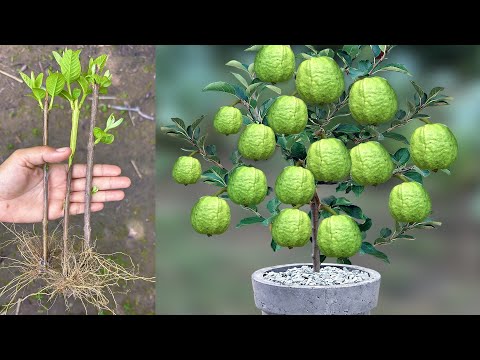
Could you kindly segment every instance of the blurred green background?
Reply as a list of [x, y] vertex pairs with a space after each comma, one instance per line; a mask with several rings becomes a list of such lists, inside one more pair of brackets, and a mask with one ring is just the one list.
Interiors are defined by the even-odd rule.
[[[380, 73], [388, 79], [398, 94], [400, 108], [406, 109], [406, 99], [413, 97], [414, 90], [409, 81], [413, 79], [427, 91], [436, 86], [446, 87], [445, 94], [455, 97], [451, 106], [427, 109], [433, 121], [447, 124], [458, 138], [460, 156], [451, 168], [451, 177], [441, 172], [425, 179], [425, 186], [431, 195], [435, 219], [444, 223], [439, 230], [415, 230], [416, 241], [400, 241], [381, 249], [389, 255], [392, 263], [387, 265], [372, 257], [357, 255], [351, 259], [353, 263], [378, 270], [383, 276], [377, 314], [480, 314], [480, 192], [478, 156], [480, 147], [475, 128], [480, 116], [480, 46], [398, 46], [390, 53], [390, 62], [405, 64], [413, 78], [399, 73]], [[267, 228], [257, 225], [234, 229], [239, 220], [252, 214], [232, 205], [232, 222], [227, 234], [210, 238], [194, 233], [189, 220], [191, 207], [200, 196], [213, 193], [219, 189], [202, 183], [186, 187], [178, 185], [171, 180], [171, 169], [177, 157], [186, 154], [179, 149], [186, 144], [181, 140], [166, 136], [157, 131], [157, 221], [156, 271], [157, 275], [157, 314], [259, 314], [254, 304], [250, 278], [251, 273], [264, 266], [310, 261], [310, 246], [294, 250], [282, 249], [275, 254], [270, 247], [270, 234]], [[171, 123], [170, 117], [180, 117], [188, 124], [202, 114], [207, 116], [201, 127], [208, 133], [207, 144], [216, 144], [223, 163], [230, 167], [228, 156], [235, 147], [238, 135], [226, 137], [215, 134], [212, 124], [213, 116], [220, 106], [231, 104], [235, 99], [231, 95], [201, 91], [209, 82], [222, 81], [237, 82], [230, 72], [236, 70], [223, 65], [234, 58], [244, 63], [252, 63], [255, 53], [243, 52], [247, 46], [157, 46], [157, 127]], [[363, 208], [365, 213], [374, 220], [367, 240], [373, 241], [383, 226], [393, 226], [388, 210], [388, 193], [398, 181], [393, 179], [382, 186], [367, 188], [359, 199], [350, 194], [345, 196]], [[278, 150], [272, 160], [254, 164], [265, 172], [271, 187], [285, 163]], [[423, 123], [413, 121], [399, 131], [408, 138], [414, 129]], [[335, 186], [319, 186], [319, 196], [325, 197], [335, 193]], [[293, 91], [294, 85], [292, 81], [281, 86], [287, 94]], [[391, 140], [386, 147], [392, 151], [402, 145]], [[307, 50], [302, 44], [293, 46], [295, 53]], [[337, 45], [317, 45], [317, 49], [329, 47], [336, 49]], [[265, 203], [258, 208], [265, 215]]]

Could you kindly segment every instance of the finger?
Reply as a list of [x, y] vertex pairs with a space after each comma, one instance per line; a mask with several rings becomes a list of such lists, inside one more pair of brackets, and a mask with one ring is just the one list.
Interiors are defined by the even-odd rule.
[[[92, 183], [94, 184], [91, 186], [96, 186], [100, 190], [123, 189], [128, 188], [131, 184], [131, 180], [127, 177], [94, 177]], [[86, 181], [85, 177], [80, 179], [73, 180], [71, 184], [72, 188], [72, 191], [85, 191]]]
[[[120, 201], [124, 199], [125, 195], [124, 191], [118, 190], [112, 190], [108, 191], [99, 191], [92, 195], [92, 202], [103, 202]], [[73, 203], [85, 203], [85, 192], [81, 191], [76, 192], [72, 192], [70, 196], [70, 201]]]
[[[115, 165], [105, 164], [95, 164], [93, 170], [93, 176], [119, 176], [121, 173], [121, 168]], [[86, 164], [74, 164], [72, 172], [72, 178], [84, 178], [86, 175]]]
[[[82, 203], [72, 203], [70, 206], [69, 211], [70, 215], [74, 215], [83, 214], [85, 211], [85, 205]], [[96, 212], [101, 211], [104, 207], [104, 203], [100, 203], [96, 202], [98, 203], [92, 203], [90, 208], [92, 212]]]
[[59, 148], [57, 149], [52, 147], [46, 146], [39, 146], [35, 147], [20, 149], [15, 151], [12, 156], [16, 160], [21, 162], [25, 166], [31, 168], [48, 163], [58, 163], [67, 160], [71, 153], [71, 149], [69, 147]]

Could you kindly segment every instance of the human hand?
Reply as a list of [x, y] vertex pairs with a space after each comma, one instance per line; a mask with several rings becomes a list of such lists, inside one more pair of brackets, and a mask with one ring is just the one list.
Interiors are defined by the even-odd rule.
[[[46, 146], [39, 146], [15, 151], [5, 162], [0, 165], [0, 221], [16, 223], [32, 223], [41, 222], [43, 217], [43, 164], [49, 163], [49, 220], [54, 220], [63, 216], [63, 209], [66, 192], [67, 175], [68, 165], [59, 163], [67, 160], [71, 152], [71, 148], [63, 148], [57, 149]], [[99, 191], [92, 195], [91, 212], [97, 212], [103, 210], [105, 202], [122, 200], [125, 195], [121, 189], [127, 188], [132, 184], [128, 177], [120, 176], [122, 170], [116, 165], [95, 164], [93, 172], [93, 186], [97, 187]], [[84, 213], [85, 207], [86, 164], [81, 164], [73, 164], [69, 213], [73, 215]]]

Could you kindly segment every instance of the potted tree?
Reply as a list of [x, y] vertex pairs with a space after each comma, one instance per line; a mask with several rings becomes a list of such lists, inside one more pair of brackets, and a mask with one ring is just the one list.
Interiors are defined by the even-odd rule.
[[[398, 72], [411, 76], [404, 65], [387, 61], [393, 45], [345, 45], [337, 50], [327, 49], [319, 50], [307, 44], [308, 51], [296, 55], [288, 45], [254, 45], [245, 50], [257, 52], [254, 63], [248, 65], [234, 59], [225, 64], [240, 71], [233, 73], [239, 85], [220, 81], [209, 84], [202, 90], [225, 92], [236, 97], [235, 103], [220, 108], [213, 118], [213, 125], [217, 132], [227, 135], [240, 133], [237, 148], [230, 154], [231, 168], [220, 162], [215, 145], [207, 143], [199, 127], [203, 116], [187, 126], [183, 120], [174, 117], [174, 124], [161, 128], [164, 133], [186, 140], [190, 146], [183, 149], [189, 155], [178, 158], [172, 171], [174, 181], [186, 185], [202, 181], [220, 188], [212, 195], [201, 197], [191, 210], [191, 222], [195, 231], [210, 236], [224, 233], [230, 226], [230, 203], [237, 204], [253, 214], [240, 220], [236, 227], [259, 223], [270, 229], [272, 237], [270, 245], [273, 251], [304, 246], [312, 242], [312, 263], [283, 265], [257, 270], [252, 276], [255, 304], [265, 314], [369, 314], [377, 305], [381, 276], [374, 270], [352, 265], [350, 258], [357, 253], [371, 255], [389, 264], [389, 258], [380, 248], [397, 240], [414, 238], [408, 232], [413, 229], [436, 228], [442, 224], [430, 218], [431, 200], [423, 185], [423, 179], [440, 170], [449, 174], [448, 168], [457, 157], [457, 141], [446, 125], [433, 123], [425, 112], [428, 107], [448, 105], [451, 98], [442, 94], [444, 88], [436, 87], [427, 93], [413, 80], [414, 96], [406, 102], [406, 110], [399, 109], [404, 102], [381, 74], [388, 71]], [[384, 227], [372, 242], [367, 235], [373, 221], [361, 208], [345, 197], [332, 195], [321, 199], [318, 194], [319, 186], [336, 184], [336, 193], [354, 193], [357, 197], [370, 187], [389, 182], [393, 179], [401, 182], [393, 185], [388, 201], [390, 212], [395, 222], [395, 228]], [[287, 164], [277, 177], [273, 187], [269, 187], [264, 172], [255, 167], [258, 161], [268, 160], [276, 151], [280, 151]], [[408, 140], [396, 130], [412, 121], [421, 123]], [[295, 80], [295, 92], [284, 95], [279, 84]], [[391, 155], [383, 145], [387, 141], [403, 145]], [[267, 217], [261, 214], [259, 207], [271, 193], [271, 197], [266, 203]], [[211, 164], [204, 172], [197, 156]], [[326, 258], [335, 258], [337, 263], [325, 263]]]

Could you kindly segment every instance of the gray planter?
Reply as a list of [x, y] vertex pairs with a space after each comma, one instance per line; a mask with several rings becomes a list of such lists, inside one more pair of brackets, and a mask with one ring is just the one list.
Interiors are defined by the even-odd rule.
[[352, 265], [330, 264], [322, 264], [322, 266], [344, 267], [361, 270], [369, 273], [371, 278], [363, 282], [353, 284], [325, 286], [288, 286], [274, 283], [265, 279], [264, 274], [271, 271], [281, 272], [293, 267], [300, 267], [308, 264], [302, 263], [276, 266], [260, 269], [252, 274], [252, 281], [255, 303], [264, 315], [369, 315], [371, 310], [377, 306], [381, 277], [379, 273], [370, 269]]

